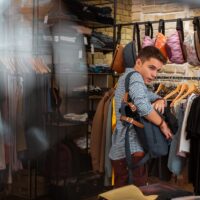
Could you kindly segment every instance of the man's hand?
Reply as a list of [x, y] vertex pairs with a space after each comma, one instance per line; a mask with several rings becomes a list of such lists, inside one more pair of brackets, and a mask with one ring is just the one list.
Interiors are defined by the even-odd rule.
[[166, 139], [172, 139], [172, 135], [173, 136], [171, 131], [167, 125], [165, 121], [164, 121], [160, 127], [161, 132], [165, 135]]
[[152, 104], [154, 108], [154, 109], [163, 114], [164, 113], [165, 105], [165, 100], [163, 99], [159, 99], [157, 100]]

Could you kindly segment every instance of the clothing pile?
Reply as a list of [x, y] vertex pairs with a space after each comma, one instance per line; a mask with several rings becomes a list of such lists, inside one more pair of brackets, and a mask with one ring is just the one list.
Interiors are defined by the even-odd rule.
[[71, 113], [67, 113], [69, 114], [65, 114], [64, 117], [63, 115], [64, 119], [71, 121], [86, 122], [88, 118], [88, 114], [87, 113], [79, 114]]
[[75, 0], [65, 0], [66, 4], [67, 3], [69, 10], [73, 13], [71, 14], [75, 14], [79, 19], [84, 21], [84, 20], [97, 22], [105, 24], [111, 24], [111, 26], [114, 22], [114, 20], [111, 16], [112, 9], [111, 8], [106, 6], [107, 7], [99, 7], [79, 2], [81, 1]]
[[92, 65], [93, 64], [89, 65], [88, 71], [91, 73], [112, 73], [112, 71], [110, 67], [106, 64], [96, 64]]
[[90, 43], [94, 45], [94, 48], [108, 48], [113, 49], [114, 45], [113, 40], [112, 38], [100, 32], [93, 31], [91, 35], [90, 42]]

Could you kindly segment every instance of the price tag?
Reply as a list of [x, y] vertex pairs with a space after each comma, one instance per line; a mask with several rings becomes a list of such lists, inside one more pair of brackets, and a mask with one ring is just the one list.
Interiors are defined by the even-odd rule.
[[48, 15], [45, 15], [44, 20], [44, 24], [47, 24], [48, 22]]
[[83, 54], [82, 50], [79, 50], [79, 56], [78, 54], [79, 59], [82, 59], [83, 58]]
[[94, 46], [95, 45], [91, 44], [91, 54], [94, 54]]
[[57, 42], [59, 41], [59, 36], [54, 36], [54, 41]]
[[84, 45], [88, 45], [88, 42], [87, 37], [84, 37]]

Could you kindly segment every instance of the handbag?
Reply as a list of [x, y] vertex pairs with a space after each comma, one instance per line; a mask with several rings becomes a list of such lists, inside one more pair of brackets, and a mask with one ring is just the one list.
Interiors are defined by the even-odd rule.
[[187, 58], [187, 62], [192, 65], [195, 66], [199, 66], [200, 64], [200, 62], [197, 56], [197, 52], [196, 50], [194, 38], [194, 34], [196, 27], [195, 28], [196, 24], [195, 26], [196, 21], [195, 23], [195, 17], [193, 21], [194, 28], [194, 32], [187, 32], [185, 36], [184, 42], [185, 50], [186, 48]]
[[176, 31], [167, 38], [167, 44], [168, 48], [167, 51], [169, 59], [172, 63], [181, 64], [183, 64], [185, 62], [183, 49], [182, 45], [184, 37], [183, 32], [183, 27], [182, 23], [183, 23], [181, 19], [177, 19]]
[[200, 25], [199, 18], [197, 17], [195, 17], [193, 21], [194, 27], [194, 40], [195, 48], [198, 60], [200, 61]]
[[121, 36], [121, 28], [123, 27], [119, 26], [118, 29], [118, 34], [117, 32], [118, 36], [117, 43], [114, 53], [113, 59], [111, 64], [111, 68], [114, 72], [115, 71], [120, 74], [121, 72], [122, 74], [125, 70], [123, 56], [123, 52], [124, 48], [122, 44], [120, 44]]
[[117, 44], [114, 54], [113, 59], [111, 66], [111, 68], [114, 72], [115, 71], [120, 74], [121, 73], [123, 73], [125, 71], [123, 57], [123, 52], [124, 48], [122, 44]]
[[[126, 68], [130, 68], [134, 67], [136, 61], [137, 55], [137, 49], [140, 50], [141, 48], [140, 39], [139, 26], [136, 22], [133, 27], [133, 40], [127, 44], [124, 48], [123, 55], [124, 61], [124, 65]], [[137, 37], [137, 42], [136, 39], [136, 35]]]
[[155, 47], [156, 47], [160, 50], [164, 57], [166, 58], [168, 57], [166, 47], [167, 39], [165, 35], [165, 24], [163, 19], [160, 19], [159, 22], [159, 26], [157, 36], [156, 34]]
[[151, 22], [149, 21], [150, 22], [146, 22], [145, 25], [145, 34], [144, 38], [142, 42], [142, 48], [146, 47], [147, 46], [154, 46], [155, 42], [155, 39], [153, 39], [153, 27]]

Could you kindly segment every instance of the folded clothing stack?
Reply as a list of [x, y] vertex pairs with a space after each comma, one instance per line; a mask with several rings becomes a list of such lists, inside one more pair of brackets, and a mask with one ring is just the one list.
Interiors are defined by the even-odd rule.
[[106, 35], [100, 32], [93, 31], [91, 35], [90, 42], [90, 43], [94, 45], [94, 48], [108, 48], [113, 49], [114, 47], [113, 38]]
[[112, 73], [112, 69], [106, 64], [97, 64], [93, 65], [89, 65], [88, 70], [88, 72], [93, 73]]
[[88, 20], [105, 24], [111, 24], [111, 26], [114, 22], [114, 20], [111, 16], [112, 9], [109, 7], [98, 7], [91, 5], [86, 4], [81, 2], [77, 0], [65, 0], [66, 4], [67, 3], [69, 10], [73, 13], [71, 14], [75, 14], [79, 19], [84, 20]]
[[82, 86], [74, 88], [72, 92], [73, 92], [73, 95], [79, 96], [88, 94], [91, 95], [102, 95], [103, 93], [102, 89], [98, 86], [90, 85], [88, 86], [90, 87], [86, 86]]
[[88, 114], [87, 113], [79, 114], [71, 113], [67, 113], [69, 114], [66, 114], [63, 116], [65, 120], [74, 121], [82, 122], [86, 122], [88, 118]]

